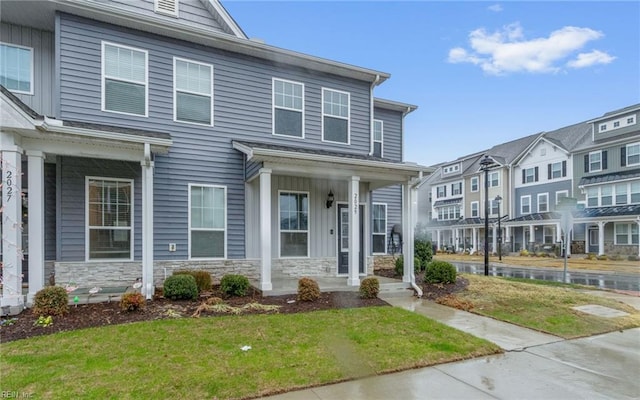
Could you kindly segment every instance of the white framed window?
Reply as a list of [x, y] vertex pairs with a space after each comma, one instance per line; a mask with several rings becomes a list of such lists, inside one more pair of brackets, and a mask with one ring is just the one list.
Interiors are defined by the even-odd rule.
[[625, 154], [622, 161], [624, 162], [623, 166], [633, 166], [640, 165], [640, 143], [634, 143], [636, 144], [631, 144], [624, 146]]
[[628, 186], [625, 182], [621, 184], [616, 184], [615, 187], [615, 204], [618, 205], [623, 205], [628, 203], [627, 192]]
[[638, 224], [634, 222], [632, 223], [615, 223], [615, 245], [639, 245], [639, 237]]
[[461, 214], [461, 209], [459, 205], [454, 205], [450, 206], [440, 207], [438, 210], [438, 219], [441, 220], [456, 220], [460, 218]]
[[211, 65], [175, 57], [173, 58], [174, 84], [174, 121], [206, 125], [213, 126], [213, 66]]
[[557, 162], [549, 164], [548, 179], [556, 179], [561, 178], [566, 176], [566, 162], [564, 161], [559, 161], [561, 162]]
[[476, 176], [471, 178], [470, 187], [471, 192], [478, 192], [479, 188], [479, 178]]
[[626, 121], [627, 125], [631, 125], [635, 124], [635, 116], [630, 116], [632, 117], [627, 117]]
[[154, 11], [157, 13], [163, 14], [175, 17], [178, 17], [179, 7], [179, 0], [154, 0]]
[[461, 182], [457, 182], [452, 184], [451, 185], [451, 195], [461, 195], [462, 193], [462, 184]]
[[93, 177], [86, 177], [86, 244], [86, 260], [133, 260], [133, 205], [134, 181], [130, 179], [124, 179]]
[[33, 48], [0, 42], [0, 84], [12, 92], [33, 95], [34, 93], [34, 59]]
[[387, 203], [373, 203], [373, 211], [372, 248], [373, 254], [385, 254], [386, 250], [387, 236], [386, 232], [387, 222]]
[[595, 172], [603, 170], [602, 165], [602, 153], [601, 151], [597, 151], [595, 152], [591, 152], [588, 154], [589, 166], [589, 171], [587, 172]]
[[476, 217], [475, 218], [479, 217], [479, 203], [478, 201], [474, 201], [470, 203], [471, 211], [471, 216], [472, 218]]
[[448, 174], [456, 172], [458, 172], [460, 168], [460, 164], [456, 164], [454, 165], [447, 166], [443, 168], [443, 174]]
[[613, 186], [609, 185], [605, 185], [607, 186], [602, 186], [600, 189], [600, 205], [603, 206], [609, 206], [613, 205]]
[[640, 202], [640, 181], [635, 181], [637, 182], [631, 182], [630, 185], [630, 203], [633, 204], [639, 204]]
[[563, 190], [561, 191], [557, 191], [555, 195], [556, 198], [555, 203], [556, 205], [560, 204], [561, 199], [569, 197], [569, 191], [567, 190]]
[[439, 198], [446, 197], [446, 185], [436, 186], [436, 197]]
[[529, 168], [523, 169], [522, 183], [528, 183], [537, 182], [538, 178], [537, 169], [537, 167], [531, 167], [533, 168]]
[[596, 187], [589, 187], [591, 188], [587, 188], [586, 194], [587, 200], [587, 207], [598, 207], [599, 205], [599, 189]]
[[496, 216], [498, 216], [500, 211], [500, 202], [495, 201], [495, 199], [490, 199], [490, 214]]
[[493, 171], [495, 172], [489, 172], [489, 186], [492, 187], [496, 187], [500, 186], [500, 173], [497, 171]]
[[373, 156], [383, 158], [383, 120], [373, 120], [373, 139], [372, 143], [373, 147]]
[[531, 198], [530, 194], [525, 196], [521, 196], [521, 214], [530, 214], [531, 212]]
[[279, 191], [279, 226], [280, 248], [280, 257], [284, 258], [309, 257], [309, 192]]
[[345, 144], [350, 144], [350, 93], [346, 92], [323, 88], [322, 91], [323, 116], [322, 121], [323, 129], [323, 141]]
[[106, 111], [148, 117], [148, 71], [147, 67], [148, 57], [148, 51], [127, 46], [110, 43], [102, 41], [102, 111]]
[[272, 83], [273, 103], [273, 134], [276, 135], [300, 138], [304, 138], [305, 134], [304, 129], [304, 86], [302, 83], [274, 78]]
[[189, 259], [226, 259], [227, 225], [227, 188], [223, 186], [198, 184], [189, 184]]
[[540, 213], [549, 211], [549, 208], [548, 193], [541, 193], [537, 194], [537, 204], [538, 212]]
[[546, 225], [544, 226], [543, 227], [543, 243], [548, 244], [554, 243], [554, 228], [555, 227]]
[[601, 123], [603, 124], [600, 124], [599, 128], [600, 132], [606, 131], [607, 129], [607, 124], [605, 123]]

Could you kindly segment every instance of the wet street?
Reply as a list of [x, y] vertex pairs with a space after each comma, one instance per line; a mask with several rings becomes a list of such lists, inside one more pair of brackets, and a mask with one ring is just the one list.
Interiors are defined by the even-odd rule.
[[[609, 273], [582, 271], [570, 271], [567, 271], [567, 279], [569, 283], [587, 285], [602, 289], [611, 289], [629, 291], [640, 291], [640, 274], [635, 275], [627, 274]], [[563, 270], [550, 268], [529, 268], [518, 266], [490, 265], [489, 266], [489, 275], [507, 277], [563, 282]], [[470, 273], [481, 275], [484, 274], [484, 265], [480, 263], [452, 262], [456, 267], [459, 272]]]

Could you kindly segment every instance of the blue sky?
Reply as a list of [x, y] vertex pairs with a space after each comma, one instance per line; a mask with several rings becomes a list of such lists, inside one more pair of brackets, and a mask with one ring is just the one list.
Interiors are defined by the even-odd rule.
[[405, 123], [405, 160], [427, 165], [443, 162], [527, 135], [556, 129], [600, 116], [605, 113], [640, 102], [640, 2], [475, 2], [389, 1], [262, 1], [227, 0], [222, 3], [249, 37], [262, 39], [270, 45], [390, 73], [391, 78], [375, 89], [375, 96], [417, 105], [418, 110], [407, 116]]

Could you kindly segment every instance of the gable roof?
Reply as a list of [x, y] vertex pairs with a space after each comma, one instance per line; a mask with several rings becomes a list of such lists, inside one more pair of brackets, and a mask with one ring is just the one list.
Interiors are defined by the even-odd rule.
[[248, 37], [245, 33], [229, 13], [219, 0], [199, 0], [203, 5], [210, 13], [215, 20], [226, 30], [234, 35], [239, 38], [248, 39]]

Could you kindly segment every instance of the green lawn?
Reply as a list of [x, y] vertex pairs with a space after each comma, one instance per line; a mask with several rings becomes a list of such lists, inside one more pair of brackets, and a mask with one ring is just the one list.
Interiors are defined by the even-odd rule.
[[[442, 304], [472, 304], [471, 312], [491, 317], [566, 338], [575, 338], [640, 326], [640, 311], [628, 305], [612, 300], [578, 292], [569, 286], [556, 286], [534, 281], [521, 282], [511, 279], [464, 274], [470, 283], [466, 290], [446, 299]], [[572, 309], [572, 307], [590, 304], [599, 305], [627, 312], [630, 316], [613, 318], [605, 318], [583, 313]]]
[[[284, 315], [255, 315], [155, 321], [90, 329], [45, 336], [3, 344], [0, 370], [2, 390], [33, 394], [33, 398], [142, 398], [244, 398], [351, 379], [364, 376], [424, 366], [500, 352], [497, 346], [405, 310], [389, 307], [370, 307]], [[240, 349], [245, 345], [252, 347], [247, 352]]]

